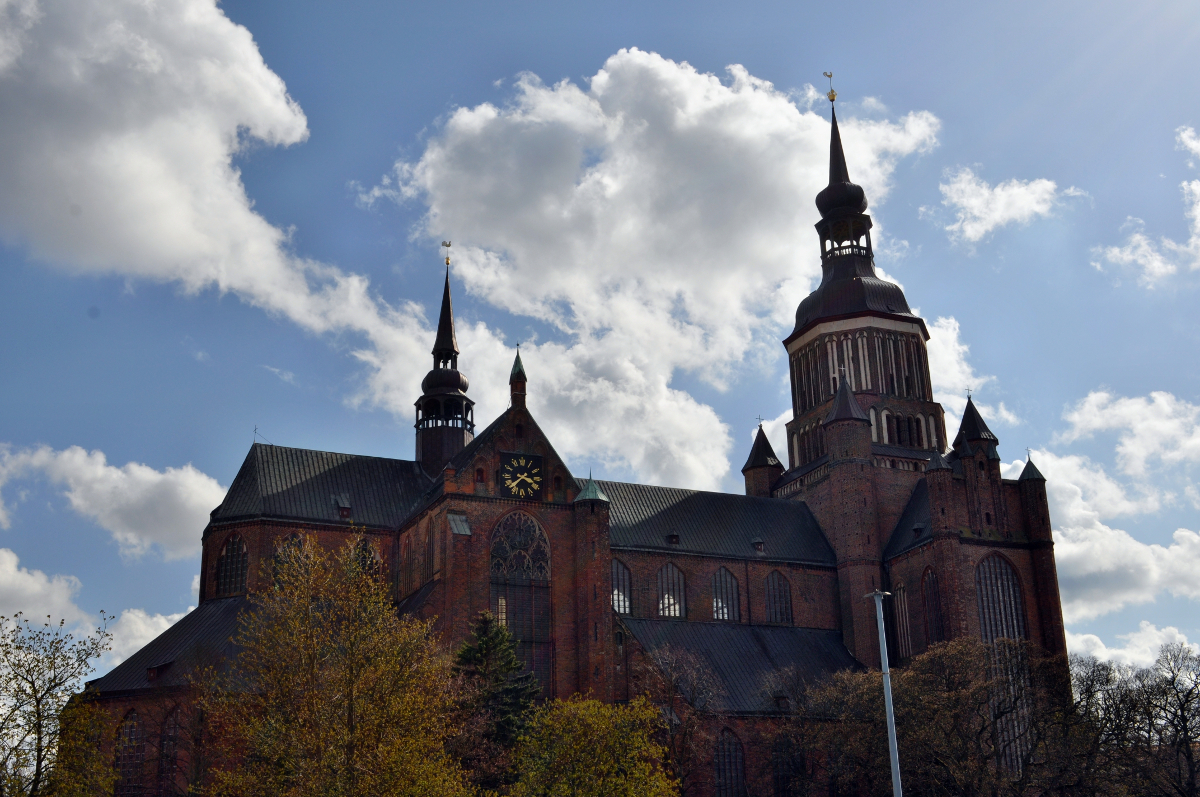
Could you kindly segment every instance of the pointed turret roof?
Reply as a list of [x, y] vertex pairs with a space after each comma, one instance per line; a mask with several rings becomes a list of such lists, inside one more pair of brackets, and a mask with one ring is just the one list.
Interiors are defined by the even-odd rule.
[[765, 433], [761, 424], [759, 424], [757, 434], [747, 461], [741, 470], [744, 474], [749, 469], [761, 467], [770, 467], [783, 468], [774, 451]]
[[840, 183], [850, 183], [847, 166], [836, 116], [835, 108], [832, 113], [829, 172], [829, 184]]
[[868, 417], [855, 398], [849, 387], [848, 379], [842, 377], [839, 381], [838, 390], [834, 398], [830, 411], [825, 420], [825, 424], [845, 420], [854, 420], [870, 422]]
[[447, 268], [437, 333], [432, 353], [435, 355], [442, 354], [459, 354], [455, 334], [448, 266]]
[[589, 469], [589, 477], [583, 488], [574, 500], [576, 501], [591, 500], [609, 502], [608, 498], [592, 477], [591, 471]]
[[973, 403], [969, 396], [967, 403], [956, 439], [956, 446], [958, 441], [983, 440], [998, 443], [998, 439], [990, 430]]
[[928, 466], [926, 467], [926, 471], [954, 470], [939, 450], [935, 449], [931, 454]]
[[1041, 474], [1032, 461], [1031, 455], [1017, 481], [1035, 480], [1046, 481], [1045, 477]]
[[520, 355], [519, 349], [518, 349], [510, 374], [510, 384], [519, 381], [528, 382]]

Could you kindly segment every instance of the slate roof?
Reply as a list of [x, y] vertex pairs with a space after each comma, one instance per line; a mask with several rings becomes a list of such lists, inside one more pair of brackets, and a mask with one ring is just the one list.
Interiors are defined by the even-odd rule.
[[[207, 663], [215, 659], [229, 660], [237, 653], [232, 639], [237, 631], [239, 614], [248, 603], [245, 595], [205, 601], [104, 676], [89, 682], [88, 686], [104, 694], [180, 684], [187, 673], [189, 662]], [[173, 665], [153, 682], [148, 679], [147, 668], [160, 667], [167, 664]]]
[[408, 515], [431, 482], [418, 463], [411, 461], [317, 451], [254, 443], [223, 502], [210, 516], [213, 523], [265, 517], [326, 523], [347, 523], [339, 515], [337, 501], [350, 504], [354, 524], [372, 527], [397, 527]]
[[752, 468], [765, 467], [782, 467], [760, 423], [748, 460], [741, 470], [742, 473]]
[[999, 443], [998, 439], [990, 430], [973, 403], [972, 399], [969, 397], [958, 432], [955, 439], [956, 448], [960, 440], [966, 441], [973, 440], [985, 440], [994, 443]]
[[932, 519], [927, 481], [924, 477], [918, 481], [902, 514], [896, 525], [884, 551], [883, 558], [889, 560], [922, 545], [932, 538]]
[[651, 654], [665, 646], [679, 647], [697, 655], [709, 667], [722, 688], [714, 701], [713, 710], [731, 713], [779, 713], [772, 695], [778, 685], [773, 683], [787, 668], [794, 668], [795, 675], [810, 683], [819, 681], [839, 670], [862, 668], [845, 647], [840, 631], [774, 626], [757, 626], [729, 623], [623, 618], [622, 622], [643, 648]]
[[1045, 481], [1045, 477], [1040, 472], [1033, 463], [1031, 458], [1029, 458], [1017, 481], [1036, 480]]
[[[610, 502], [610, 544], [615, 549], [644, 549], [702, 554], [734, 558], [751, 558], [835, 566], [836, 558], [815, 517], [804, 502], [606, 481], [599, 481], [599, 485]], [[763, 552], [757, 553], [752, 542], [757, 537], [763, 541]], [[667, 543], [667, 535], [678, 535], [679, 544]]]
[[828, 414], [823, 423], [828, 424], [835, 421], [849, 420], [864, 421], [869, 423], [869, 419], [850, 390], [848, 381], [844, 378], [839, 380], [839, 386]]

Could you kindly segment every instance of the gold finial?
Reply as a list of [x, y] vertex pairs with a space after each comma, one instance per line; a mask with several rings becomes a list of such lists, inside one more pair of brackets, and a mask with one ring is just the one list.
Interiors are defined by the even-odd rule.
[[451, 247], [451, 241], [442, 241], [441, 246], [446, 248], [447, 250], [445, 258], [445, 263], [448, 267], [450, 264], [449, 248]]
[[837, 92], [833, 89], [832, 85], [832, 81], [833, 73], [827, 71], [822, 74], [829, 79], [830, 83], [830, 89], [826, 96], [832, 104], [836, 100]]

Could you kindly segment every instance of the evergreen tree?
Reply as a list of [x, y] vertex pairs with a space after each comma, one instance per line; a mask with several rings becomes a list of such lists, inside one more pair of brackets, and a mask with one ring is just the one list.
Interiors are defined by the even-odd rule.
[[520, 736], [527, 717], [541, 689], [532, 672], [526, 669], [517, 656], [515, 643], [507, 627], [496, 619], [489, 610], [481, 612], [474, 624], [473, 641], [464, 643], [457, 653], [455, 670], [468, 681], [476, 696], [475, 709], [487, 713], [487, 727], [484, 734], [489, 740], [504, 747], [512, 747]]

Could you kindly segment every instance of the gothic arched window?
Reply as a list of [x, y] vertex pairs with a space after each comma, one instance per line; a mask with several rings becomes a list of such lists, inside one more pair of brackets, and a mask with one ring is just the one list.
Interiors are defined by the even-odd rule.
[[216, 572], [217, 596], [221, 597], [243, 593], [246, 589], [246, 582], [248, 559], [247, 547], [241, 537], [235, 534], [228, 539], [218, 559]]
[[991, 554], [982, 559], [976, 568], [976, 587], [982, 640], [989, 643], [1002, 638], [1016, 640], [1027, 638], [1026, 618], [1020, 584], [1015, 570], [1006, 558], [998, 554]]
[[551, 636], [550, 585], [551, 573], [550, 550], [546, 535], [535, 519], [526, 513], [518, 511], [507, 515], [493, 530], [490, 557], [491, 611], [508, 626], [516, 642], [518, 655], [527, 668], [534, 673], [544, 690], [549, 690], [553, 656]]
[[770, 572], [766, 579], [766, 606], [767, 622], [788, 625], [793, 624], [790, 583], [778, 570]]
[[631, 614], [631, 575], [629, 569], [621, 562], [614, 558], [611, 564], [612, 590], [612, 607], [617, 614], [626, 615]]
[[362, 539], [356, 544], [354, 553], [355, 562], [360, 569], [372, 575], [378, 575], [380, 568], [380, 563], [376, 553], [375, 549], [368, 540]]
[[718, 738], [714, 755], [715, 783], [715, 794], [719, 797], [746, 797], [744, 750], [741, 742], [730, 729], [724, 728]]
[[736, 622], [740, 621], [740, 615], [738, 585], [736, 577], [725, 567], [721, 567], [713, 577], [713, 619], [719, 621], [727, 621]]
[[773, 787], [773, 797], [797, 797], [805, 791], [803, 780], [806, 769], [803, 753], [786, 733], [777, 736], [772, 746], [771, 764]]
[[114, 793], [115, 797], [135, 797], [143, 793], [143, 770], [145, 758], [145, 742], [143, 726], [136, 710], [130, 710], [118, 728], [115, 749], [115, 773]]
[[905, 585], [901, 583], [893, 588], [894, 609], [897, 633], [896, 632], [899, 657], [908, 658], [913, 654], [909, 621], [909, 612]]
[[657, 608], [659, 617], [678, 618], [686, 617], [685, 586], [684, 574], [672, 563], [668, 563], [658, 570], [657, 579]]
[[927, 569], [922, 580], [927, 644], [943, 641], [945, 638], [945, 634], [937, 575], [932, 569]]
[[179, 725], [178, 721], [179, 709], [177, 706], [171, 709], [163, 723], [159, 741], [158, 782], [158, 795], [172, 795], [178, 793], [176, 779], [178, 768], [178, 747]]

